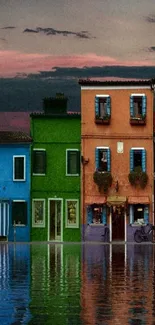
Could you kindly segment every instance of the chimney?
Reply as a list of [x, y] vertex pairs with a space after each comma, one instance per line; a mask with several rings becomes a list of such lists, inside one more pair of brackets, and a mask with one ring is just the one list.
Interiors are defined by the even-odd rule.
[[67, 112], [67, 104], [68, 98], [63, 95], [65, 94], [61, 93], [56, 93], [56, 96], [54, 97], [48, 97], [43, 99], [43, 105], [44, 113], [48, 115], [51, 114], [66, 114]]

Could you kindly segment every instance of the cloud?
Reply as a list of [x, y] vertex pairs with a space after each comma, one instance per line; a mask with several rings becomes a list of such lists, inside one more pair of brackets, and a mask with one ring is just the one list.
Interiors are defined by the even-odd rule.
[[153, 47], [149, 47], [148, 49], [150, 52], [154, 52], [155, 50], [155, 46], [151, 46]]
[[48, 36], [49, 35], [61, 35], [66, 37], [67, 36], [73, 35], [79, 38], [86, 39], [88, 39], [95, 38], [91, 36], [88, 31], [75, 32], [67, 30], [58, 30], [51, 28], [44, 28], [38, 27], [35, 29], [31, 29], [27, 28], [22, 32], [27, 33], [43, 33]]
[[138, 61], [127, 60], [121, 61], [109, 56], [99, 56], [93, 53], [88, 53], [83, 55], [79, 55], [59, 56], [46, 54], [30, 53], [24, 53], [16, 51], [4, 51], [0, 50], [0, 77], [14, 77], [18, 74], [25, 75], [33, 74], [32, 75], [41, 73], [42, 77], [45, 71], [47, 77], [48, 72], [54, 76], [54, 71], [60, 68], [64, 68], [71, 69], [69, 68], [80, 69], [94, 67], [101, 67], [103, 68], [109, 66], [129, 66], [139, 67], [144, 66], [148, 67], [151, 66], [155, 66], [155, 58], [148, 60], [149, 59]]
[[17, 27], [13, 26], [7, 26], [5, 27], [0, 28], [2, 29], [15, 29]]
[[146, 21], [150, 23], [155, 23], [155, 15], [151, 15], [146, 17]]

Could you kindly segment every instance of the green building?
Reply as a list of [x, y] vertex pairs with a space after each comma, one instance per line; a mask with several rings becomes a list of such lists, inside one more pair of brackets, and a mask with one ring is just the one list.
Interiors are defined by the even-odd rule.
[[31, 241], [53, 241], [60, 242], [67, 241], [72, 241], [76, 242], [81, 240], [80, 221], [80, 155], [81, 121], [81, 117], [79, 113], [67, 113], [67, 98], [62, 94], [57, 94], [55, 98], [44, 98], [44, 113], [33, 113], [30, 115], [31, 119], [31, 135], [33, 139], [32, 152], [32, 167], [31, 188], [32, 210], [32, 218]]

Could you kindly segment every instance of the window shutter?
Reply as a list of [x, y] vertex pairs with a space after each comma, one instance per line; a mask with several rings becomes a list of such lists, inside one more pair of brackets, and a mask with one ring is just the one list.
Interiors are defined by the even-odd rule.
[[134, 106], [133, 103], [134, 105], [133, 101], [133, 97], [131, 94], [130, 99], [130, 117], [133, 117], [134, 115]]
[[92, 207], [91, 206], [87, 206], [87, 224], [91, 224], [93, 220], [93, 214]]
[[107, 150], [107, 171], [110, 172], [111, 170], [111, 153], [109, 147]]
[[142, 171], [145, 172], [146, 172], [146, 151], [144, 148], [142, 151]]
[[145, 224], [148, 224], [149, 222], [149, 210], [148, 206], [145, 206], [144, 209], [144, 220]]
[[99, 97], [95, 97], [95, 116], [99, 115]]
[[95, 148], [95, 161], [96, 169], [100, 168], [99, 167], [99, 149], [97, 148]]
[[134, 150], [132, 149], [130, 149], [130, 171], [133, 171], [134, 169]]
[[107, 222], [107, 211], [105, 205], [102, 209], [101, 222], [102, 224], [106, 224]]
[[142, 116], [145, 116], [146, 114], [146, 104], [147, 106], [146, 100], [146, 96], [145, 94], [142, 98]]
[[111, 113], [111, 99], [109, 95], [107, 98], [106, 107], [106, 111], [107, 115], [109, 115], [110, 117]]
[[134, 222], [134, 212], [133, 205], [130, 205], [130, 224], [133, 224]]

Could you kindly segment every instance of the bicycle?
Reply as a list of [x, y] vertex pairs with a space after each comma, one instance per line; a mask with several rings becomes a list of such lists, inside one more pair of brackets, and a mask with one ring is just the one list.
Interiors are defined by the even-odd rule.
[[141, 228], [136, 230], [134, 234], [134, 239], [137, 243], [141, 243], [142, 241], [146, 241], [146, 242], [148, 241], [155, 242], [155, 233], [154, 235], [155, 226], [151, 225], [149, 225], [149, 227], [148, 231], [145, 231], [145, 230], [144, 226], [141, 226]]

